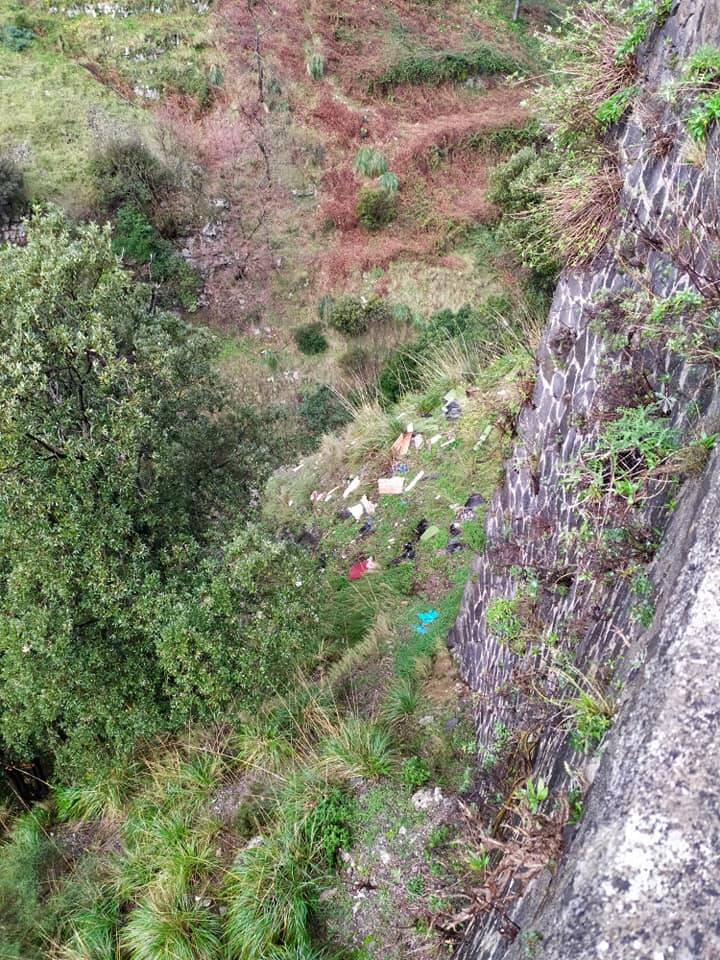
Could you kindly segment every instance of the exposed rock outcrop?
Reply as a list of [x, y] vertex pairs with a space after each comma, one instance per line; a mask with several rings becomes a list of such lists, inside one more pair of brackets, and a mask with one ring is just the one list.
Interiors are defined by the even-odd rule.
[[[720, 139], [716, 128], [708, 140], [705, 159], [688, 160], [685, 98], [659, 95], [679, 76], [685, 58], [701, 46], [720, 46], [720, 0], [678, 0], [665, 24], [649, 38], [639, 58], [639, 98], [616, 136], [622, 189], [614, 241], [590, 268], [565, 272], [559, 283], [538, 358], [538, 377], [532, 400], [520, 416], [517, 443], [487, 520], [488, 549], [478, 558], [449, 643], [470, 686], [480, 695], [477, 729], [481, 752], [491, 751], [497, 723], [530, 742], [534, 775], [544, 777], [559, 796], [576, 774], [594, 783], [583, 819], [554, 880], [548, 875], [505, 901], [512, 906], [480, 915], [458, 955], [475, 960], [533, 955], [561, 960], [720, 957], [717, 893], [713, 891], [720, 827], [717, 735], [720, 718], [720, 687], [712, 666], [720, 650], [720, 463], [677, 466], [678, 488], [667, 475], [651, 477], [643, 501], [628, 503], [608, 490], [595, 506], [578, 478], [579, 466], [617, 410], [651, 400], [684, 443], [718, 430], [718, 405], [713, 366], [671, 345], [667, 336], [647, 338], [632, 324], [626, 304], [644, 291], [660, 302], [688, 290], [715, 302], [720, 296], [720, 193], [718, 186]], [[613, 687], [619, 719], [602, 746], [600, 763], [572, 747], [561, 707], [563, 670], [577, 670]], [[512, 601], [527, 622], [519, 643], [504, 642], [488, 625], [486, 613], [496, 597]], [[654, 622], [645, 586], [640, 591], [630, 571], [643, 569], [653, 586]]]

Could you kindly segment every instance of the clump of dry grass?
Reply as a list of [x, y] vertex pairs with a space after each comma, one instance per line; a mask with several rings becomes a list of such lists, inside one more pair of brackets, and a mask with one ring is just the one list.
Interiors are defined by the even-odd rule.
[[583, 266], [592, 262], [608, 241], [616, 223], [618, 203], [622, 187], [622, 180], [615, 165], [610, 161], [593, 170], [584, 171], [577, 175], [555, 180], [547, 191], [547, 200], [557, 241], [558, 250], [564, 262], [571, 266]]

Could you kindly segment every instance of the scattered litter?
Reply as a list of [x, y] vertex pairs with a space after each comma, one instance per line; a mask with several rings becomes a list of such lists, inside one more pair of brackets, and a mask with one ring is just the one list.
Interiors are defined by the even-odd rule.
[[460, 524], [470, 522], [476, 519], [476, 513], [474, 509], [470, 507], [461, 507], [455, 515], [455, 523]]
[[372, 519], [368, 519], [359, 529], [359, 536], [364, 537], [368, 535], [372, 532], [374, 528], [374, 524]]
[[415, 536], [419, 539], [424, 533], [428, 528], [429, 525], [427, 520], [423, 518], [418, 523], [415, 529]]
[[403, 549], [400, 555], [391, 561], [391, 566], [396, 566], [405, 561], [414, 560], [415, 558], [415, 550], [413, 542], [408, 542], [403, 545]]
[[444, 448], [456, 442], [456, 437], [452, 437], [447, 440], [441, 444], [441, 448]]
[[315, 490], [311, 494], [310, 499], [312, 503], [322, 502], [325, 498], [325, 494]]
[[444, 415], [448, 421], [454, 421], [460, 418], [462, 411], [460, 405], [457, 401], [452, 401], [452, 402], [445, 404], [442, 409]]
[[360, 520], [364, 514], [364, 508], [361, 502], [354, 505], [348, 508], [350, 513], [356, 521]]
[[430, 625], [439, 618], [439, 613], [433, 609], [418, 613], [417, 618], [420, 622], [414, 628], [416, 633], [421, 634], [426, 634]]
[[433, 446], [442, 439], [442, 434], [438, 433], [429, 439], [428, 443], [431, 448]]
[[356, 475], [346, 488], [343, 493], [343, 499], [347, 499], [353, 492], [357, 490], [360, 485], [360, 477]]
[[474, 446], [472, 450], [477, 450], [485, 443], [489, 436], [492, 430], [492, 426], [490, 423], [485, 429]]
[[437, 526], [433, 525], [428, 527], [420, 537], [421, 542], [426, 542], [433, 539], [440, 533], [440, 529]]
[[396, 473], [404, 474], [408, 472], [408, 465], [400, 461], [395, 461], [392, 465], [393, 472]]
[[365, 511], [369, 516], [374, 516], [376, 509], [376, 504], [369, 500], [365, 494], [360, 501]]
[[302, 463], [298, 465], [292, 468], [291, 468], [293, 473], [296, 473], [302, 469], [303, 465]]
[[459, 523], [452, 522], [449, 528], [449, 532], [451, 536], [458, 536], [461, 532], [461, 527]]
[[336, 517], [340, 520], [344, 520], [348, 519], [352, 517], [350, 510], [346, 508], [343, 508], [337, 511]]
[[418, 473], [408, 485], [405, 489], [405, 493], [411, 491], [416, 485], [424, 476], [424, 471], [420, 470]]
[[485, 498], [478, 493], [473, 493], [466, 501], [464, 506], [468, 508], [474, 509], [486, 502], [485, 501]]
[[411, 427], [405, 432], [400, 434], [399, 436], [393, 444], [391, 450], [396, 457], [401, 458], [407, 454], [412, 440], [412, 431]]
[[404, 477], [378, 478], [378, 489], [379, 495], [397, 495], [402, 494], [404, 487]]
[[378, 569], [378, 564], [374, 561], [372, 557], [370, 557], [362, 561], [357, 562], [351, 566], [348, 575], [348, 579], [351, 581], [357, 580], [363, 577], [366, 573], [374, 571]]
[[392, 537], [388, 539], [388, 545], [391, 545], [395, 543], [396, 542], [396, 538], [394, 537]]
[[424, 438], [422, 434], [417, 434], [413, 436], [413, 444], [416, 450], [420, 450], [424, 444]]
[[457, 539], [450, 539], [445, 550], [445, 554], [451, 555], [461, 550], [465, 549], [465, 545]]

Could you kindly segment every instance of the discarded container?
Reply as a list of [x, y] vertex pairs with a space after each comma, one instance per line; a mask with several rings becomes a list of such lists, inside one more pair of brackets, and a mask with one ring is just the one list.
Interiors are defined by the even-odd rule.
[[412, 439], [413, 444], [416, 450], [420, 450], [424, 444], [424, 438], [422, 434], [415, 434]]
[[382, 478], [378, 479], [378, 489], [379, 495], [398, 495], [403, 493], [404, 485], [404, 477], [392, 477], [390, 478]]
[[433, 609], [418, 613], [417, 617], [420, 622], [414, 628], [416, 633], [421, 634], [426, 634], [430, 625], [439, 618], [439, 613]]
[[440, 529], [437, 526], [433, 525], [427, 528], [423, 533], [420, 538], [421, 542], [426, 542], [433, 539], [440, 533]]
[[376, 504], [370, 501], [364, 494], [360, 501], [365, 511], [369, 516], [374, 516], [376, 509]]
[[412, 430], [401, 433], [391, 447], [391, 451], [396, 457], [401, 458], [407, 454], [412, 440]]
[[411, 491], [416, 485], [424, 476], [424, 471], [420, 470], [418, 473], [408, 485], [405, 489], [405, 493]]
[[364, 508], [361, 502], [348, 508], [350, 513], [356, 521], [359, 521], [362, 517], [364, 513]]
[[343, 493], [343, 499], [347, 499], [353, 492], [357, 490], [360, 485], [360, 477], [356, 475], [346, 488]]

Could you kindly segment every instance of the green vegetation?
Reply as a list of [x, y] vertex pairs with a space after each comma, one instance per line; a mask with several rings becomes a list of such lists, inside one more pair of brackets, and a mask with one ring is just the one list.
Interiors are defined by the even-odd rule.
[[9, 223], [22, 213], [26, 205], [26, 201], [23, 176], [21, 171], [17, 165], [9, 159], [0, 157], [0, 225]]
[[366, 186], [361, 188], [358, 194], [356, 211], [358, 219], [362, 226], [371, 231], [377, 231], [388, 225], [396, 216], [395, 202], [393, 193], [383, 188], [377, 189]]
[[541, 806], [547, 799], [549, 795], [549, 788], [541, 776], [536, 780], [529, 778], [524, 787], [517, 792], [517, 798], [522, 803], [526, 805], [533, 816], [537, 815]]
[[328, 343], [323, 333], [322, 325], [318, 323], [310, 323], [296, 327], [293, 331], [293, 338], [299, 350], [304, 354], [311, 356], [320, 354], [324, 352], [328, 349]]
[[364, 333], [372, 328], [389, 323], [392, 319], [392, 313], [388, 305], [380, 298], [374, 297], [358, 299], [350, 297], [345, 297], [326, 307], [327, 322], [333, 328], [347, 337], [354, 337]]
[[[211, 337], [174, 316], [151, 308], [149, 291], [131, 280], [113, 256], [111, 231], [91, 226], [73, 230], [56, 211], [30, 225], [27, 247], [1, 250], [0, 299], [4, 348], [0, 372], [3, 418], [0, 457], [7, 475], [0, 504], [0, 531], [3, 559], [0, 701], [3, 715], [2, 751], [15, 760], [61, 756], [68, 769], [85, 765], [100, 748], [124, 749], [167, 724], [225, 708], [238, 696], [259, 699], [284, 681], [300, 654], [307, 655], [307, 630], [317, 628], [309, 597], [312, 579], [306, 561], [248, 529], [231, 535], [222, 551], [205, 549], [220, 514], [240, 508], [268, 468], [269, 452], [257, 417], [220, 416], [227, 394], [211, 367], [216, 348]], [[278, 636], [287, 640], [285, 664], [270, 672]], [[285, 595], [278, 604], [274, 585]]]
[[362, 147], [357, 153], [353, 162], [353, 168], [354, 172], [363, 176], [372, 178], [381, 176], [388, 171], [387, 161], [384, 155], [377, 150], [371, 147]]
[[395, 87], [408, 84], [423, 84], [462, 83], [472, 76], [506, 74], [515, 73], [520, 67], [519, 61], [485, 44], [480, 44], [465, 52], [450, 52], [411, 56], [397, 62], [370, 80], [368, 85], [371, 93], [387, 94]]
[[610, 421], [599, 436], [596, 446], [586, 459], [583, 469], [587, 473], [584, 478], [585, 496], [592, 498], [607, 490], [633, 503], [643, 494], [647, 481], [653, 470], [664, 464], [679, 447], [679, 443], [676, 431], [667, 425], [656, 405], [620, 408], [616, 418]]
[[325, 59], [321, 53], [315, 52], [309, 56], [306, 62], [306, 69], [308, 74], [313, 80], [318, 81], [322, 79], [325, 75], [326, 69], [326, 64]]

